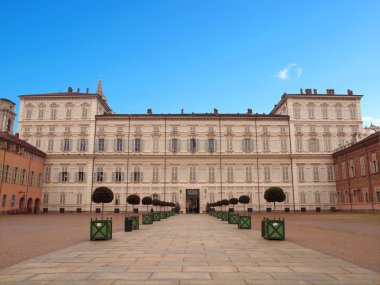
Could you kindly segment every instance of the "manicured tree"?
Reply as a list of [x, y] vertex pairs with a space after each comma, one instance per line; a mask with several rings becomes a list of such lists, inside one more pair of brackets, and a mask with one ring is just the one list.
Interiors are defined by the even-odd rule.
[[221, 200], [222, 207], [223, 205], [224, 207], [225, 205], [225, 210], [227, 205], [228, 207], [229, 203], [229, 200], [225, 199]]
[[282, 188], [275, 186], [274, 186], [267, 189], [264, 194], [264, 197], [267, 202], [273, 202], [274, 204], [274, 219], [275, 217], [275, 203], [278, 202], [283, 202], [286, 198], [286, 196]]
[[181, 207], [179, 203], [177, 202], [175, 205], [175, 211], [178, 215], [179, 214]]
[[135, 205], [139, 205], [140, 203], [140, 197], [136, 194], [132, 194], [127, 197], [127, 203], [132, 205], [132, 210], [133, 208], [132, 212], [134, 212], [134, 207]]
[[158, 199], [153, 199], [152, 202], [153, 206], [155, 206], [156, 207], [156, 211], [157, 211], [157, 206], [159, 206], [161, 201]]
[[103, 219], [103, 207], [104, 203], [111, 203], [114, 197], [112, 190], [106, 187], [97, 187], [92, 194], [92, 201], [95, 203], [102, 203], [102, 221]]
[[237, 203], [238, 205], [239, 200], [236, 198], [232, 198], [229, 200], [229, 204], [233, 205], [233, 210], [234, 208], [234, 207]]
[[207, 202], [206, 205], [205, 209], [207, 214], [208, 213], [210, 212], [210, 207], [211, 207], [209, 202]]
[[221, 207], [222, 207], [222, 202], [221, 201], [217, 201], [216, 204], [216, 206]]
[[240, 201], [238, 202], [244, 205], [244, 214], [245, 216], [245, 211], [246, 203], [247, 205], [250, 201], [250, 197], [246, 195], [241, 195], [243, 196], [240, 196], [238, 201]]
[[141, 202], [142, 202], [142, 204], [147, 206], [147, 213], [148, 211], [148, 206], [151, 205], [152, 205], [152, 198], [148, 196], [147, 196], [143, 198]]

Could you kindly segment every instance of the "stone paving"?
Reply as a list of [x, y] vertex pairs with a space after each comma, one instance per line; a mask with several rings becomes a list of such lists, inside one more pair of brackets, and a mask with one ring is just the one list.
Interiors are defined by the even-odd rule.
[[236, 225], [231, 225], [206, 215], [179, 215], [150, 225], [142, 225], [139, 230], [127, 233], [123, 232], [114, 233], [112, 241], [90, 241], [34, 258], [7, 268], [0, 270], [0, 284], [107, 284], [175, 284], [179, 285], [188, 284], [318, 284], [380, 284], [380, 275], [356, 265], [286, 241], [265, 241], [258, 230], [238, 230]]

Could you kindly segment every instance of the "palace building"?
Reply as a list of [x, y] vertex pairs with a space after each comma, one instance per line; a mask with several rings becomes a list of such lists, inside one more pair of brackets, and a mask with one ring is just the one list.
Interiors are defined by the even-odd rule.
[[172, 202], [178, 202], [184, 212], [204, 212], [206, 203], [240, 196], [245, 194], [251, 197], [251, 208], [255, 211], [264, 211], [271, 207], [263, 198], [264, 191], [271, 186], [281, 186], [286, 193], [286, 200], [278, 206], [283, 210], [328, 210], [336, 208], [337, 200], [334, 165], [332, 154], [338, 147], [362, 139], [363, 133], [360, 102], [362, 97], [348, 90], [347, 94], [336, 94], [332, 88], [323, 94], [311, 89], [301, 90], [299, 94], [283, 94], [279, 102], [269, 114], [258, 114], [249, 109], [243, 114], [220, 114], [216, 108], [210, 113], [155, 114], [150, 108], [146, 114], [114, 114], [109, 106], [99, 81], [96, 93], [74, 91], [70, 87], [67, 92], [41, 94], [21, 95], [18, 129], [21, 137], [47, 154], [44, 173], [42, 207], [51, 211], [92, 211], [96, 206], [91, 203], [91, 193], [97, 186], [106, 186], [113, 190], [116, 199], [105, 207], [106, 211], [127, 210], [126, 197], [134, 192], [142, 197], [149, 196]]

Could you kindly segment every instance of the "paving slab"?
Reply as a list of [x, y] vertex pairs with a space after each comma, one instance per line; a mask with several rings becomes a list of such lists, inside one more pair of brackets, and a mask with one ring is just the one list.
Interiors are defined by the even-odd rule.
[[380, 275], [376, 273], [351, 263], [287, 241], [269, 241], [262, 239], [260, 232], [255, 230], [240, 230], [235, 226], [206, 215], [178, 215], [150, 225], [141, 225], [139, 230], [127, 233], [119, 232], [113, 234], [113, 239], [108, 241], [88, 241], [31, 259], [0, 270], [0, 284], [39, 284], [54, 285], [72, 283], [83, 285], [152, 284], [184, 285], [199, 284], [211, 285], [216, 284], [242, 285], [248, 284], [380, 284]]

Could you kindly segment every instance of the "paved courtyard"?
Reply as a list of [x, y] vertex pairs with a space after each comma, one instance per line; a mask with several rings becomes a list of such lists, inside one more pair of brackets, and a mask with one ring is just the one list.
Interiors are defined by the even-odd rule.
[[263, 241], [258, 230], [238, 230], [236, 226], [231, 225], [206, 215], [179, 215], [151, 225], [142, 226], [140, 230], [127, 233], [121, 232], [115, 233], [112, 240], [92, 242], [88, 241], [31, 259], [0, 270], [0, 284], [67, 284], [68, 282], [76, 284], [380, 284], [380, 275], [357, 265], [287, 241]]

